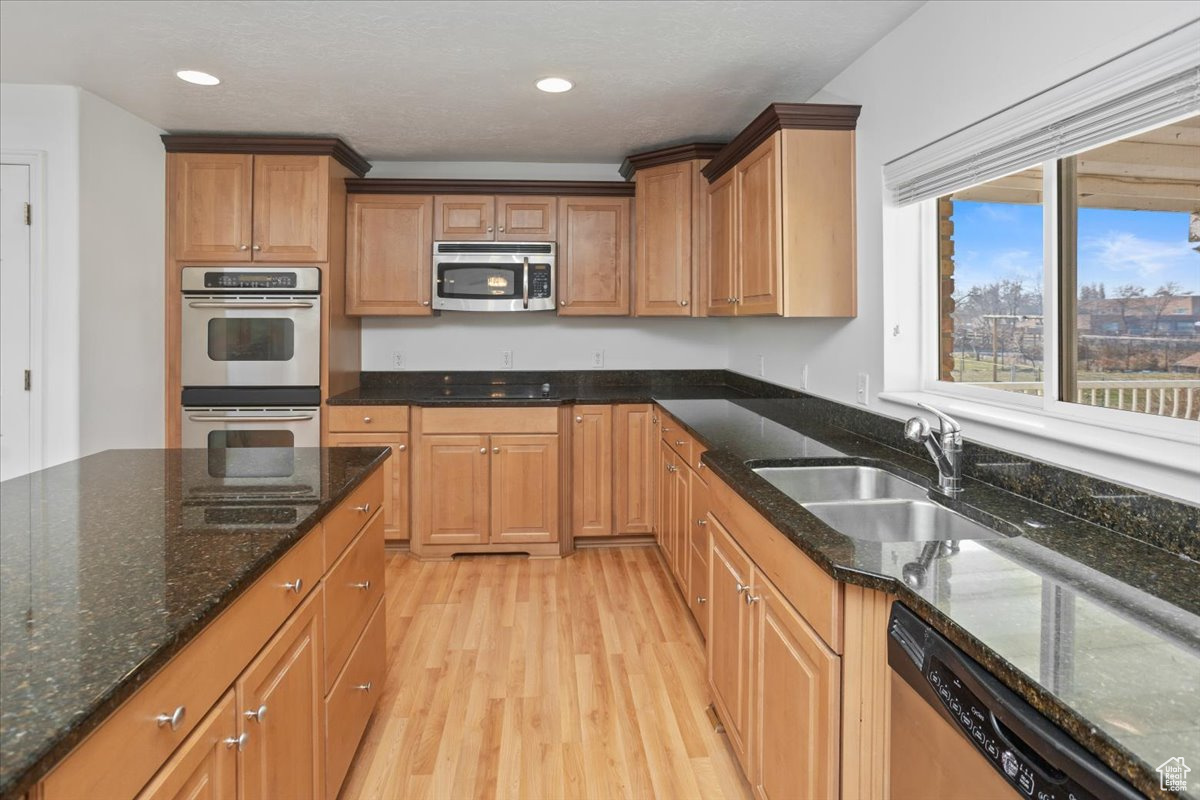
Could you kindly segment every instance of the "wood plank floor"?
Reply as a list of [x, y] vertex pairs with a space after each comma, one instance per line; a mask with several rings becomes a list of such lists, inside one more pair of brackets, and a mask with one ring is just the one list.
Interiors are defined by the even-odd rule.
[[381, 700], [341, 794], [344, 800], [448, 798], [742, 798], [751, 796], [725, 740], [708, 723], [703, 644], [654, 547], [583, 550], [563, 560], [532, 560], [516, 557], [471, 557], [448, 563], [420, 563], [403, 554], [390, 556], [387, 571], [387, 615], [389, 672]]

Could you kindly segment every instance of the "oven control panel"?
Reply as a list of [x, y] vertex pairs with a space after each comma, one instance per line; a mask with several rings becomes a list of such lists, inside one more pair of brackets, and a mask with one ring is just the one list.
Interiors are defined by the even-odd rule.
[[293, 294], [318, 294], [321, 286], [320, 269], [316, 267], [256, 267], [252, 269], [244, 267], [184, 267], [181, 272], [181, 289], [184, 294], [253, 293], [273, 292]]
[[252, 272], [210, 271], [204, 273], [204, 287], [214, 289], [297, 289], [297, 275], [293, 272], [282, 272], [274, 273]]
[[532, 298], [551, 298], [551, 281], [550, 266], [547, 264], [530, 264], [529, 269], [529, 296]]
[[1010, 745], [1000, 733], [1000, 724], [987, 708], [961, 680], [936, 659], [931, 659], [925, 676], [959, 729], [1023, 797], [1039, 800], [1093, 800], [1094, 796], [1049, 764]]

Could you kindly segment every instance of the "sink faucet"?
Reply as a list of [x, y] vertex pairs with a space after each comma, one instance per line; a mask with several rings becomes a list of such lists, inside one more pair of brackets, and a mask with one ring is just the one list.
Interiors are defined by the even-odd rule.
[[905, 438], [911, 441], [924, 444], [932, 457], [939, 471], [938, 489], [948, 496], [954, 496], [962, 491], [961, 482], [962, 430], [958, 422], [939, 410], [923, 403], [916, 404], [936, 415], [939, 420], [939, 432], [935, 437], [927, 420], [919, 416], [911, 418], [906, 422], [904, 432]]

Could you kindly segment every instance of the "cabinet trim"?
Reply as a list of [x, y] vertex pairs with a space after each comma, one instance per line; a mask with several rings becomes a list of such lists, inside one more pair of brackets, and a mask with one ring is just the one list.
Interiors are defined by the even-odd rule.
[[690, 143], [660, 148], [629, 155], [625, 158], [619, 169], [620, 174], [627, 180], [631, 179], [636, 171], [652, 167], [692, 160], [709, 160], [719, 153], [729, 143], [725, 142], [694, 142]]
[[507, 180], [353, 178], [345, 180], [347, 191], [351, 194], [413, 194], [512, 195], [600, 196], [607, 197], [634, 197], [634, 185], [623, 181], [561, 181]]
[[240, 136], [192, 134], [165, 134], [160, 136], [166, 152], [258, 154], [273, 155], [325, 155], [333, 158], [359, 177], [365, 175], [371, 168], [371, 163], [338, 137]]
[[701, 172], [707, 180], [711, 183], [734, 167], [737, 163], [777, 131], [792, 128], [815, 130], [855, 130], [861, 105], [822, 104], [772, 103], [717, 154]]

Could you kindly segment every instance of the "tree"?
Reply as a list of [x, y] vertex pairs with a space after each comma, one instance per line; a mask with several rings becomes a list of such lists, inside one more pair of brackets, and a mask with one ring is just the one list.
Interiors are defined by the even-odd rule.
[[1181, 285], [1173, 281], [1165, 284], [1156, 289], [1152, 296], [1151, 308], [1154, 316], [1153, 332], [1158, 334], [1161, 318], [1166, 311], [1174, 297], [1182, 293]]
[[1133, 299], [1144, 297], [1145, 293], [1143, 287], [1132, 284], [1124, 284], [1115, 288], [1115, 300], [1120, 312], [1122, 333], [1129, 334], [1127, 314], [1130, 303]]

